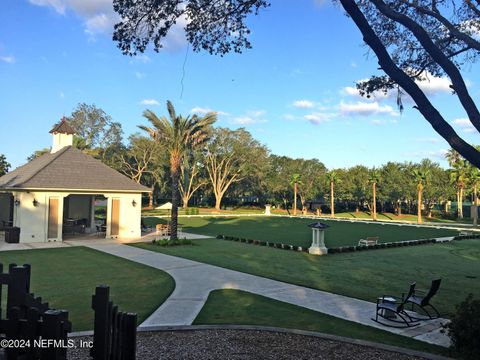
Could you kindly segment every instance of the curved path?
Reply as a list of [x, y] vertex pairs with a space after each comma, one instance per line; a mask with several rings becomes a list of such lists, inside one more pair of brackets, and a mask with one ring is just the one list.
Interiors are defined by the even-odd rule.
[[[447, 320], [441, 319], [427, 322], [414, 328], [400, 329], [382, 326], [370, 319], [375, 313], [375, 304], [370, 302], [281, 282], [219, 267], [125, 245], [115, 241], [93, 241], [71, 241], [72, 245], [81, 245], [143, 264], [165, 271], [175, 279], [176, 285], [174, 292], [155, 312], [139, 326], [144, 328], [173, 325], [191, 325], [203, 306], [210, 292], [217, 289], [238, 289], [265, 296], [270, 298], [304, 307], [344, 319], [371, 326], [431, 343], [443, 346], [448, 346], [450, 342], [448, 337], [440, 332], [441, 323]], [[374, 299], [379, 294], [371, 294]]]

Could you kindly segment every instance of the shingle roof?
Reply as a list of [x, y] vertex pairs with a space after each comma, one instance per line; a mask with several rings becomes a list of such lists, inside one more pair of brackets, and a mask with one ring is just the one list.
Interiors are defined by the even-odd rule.
[[110, 192], [148, 192], [152, 190], [135, 182], [99, 161], [75, 148], [68, 146], [53, 154], [48, 153], [41, 156], [5, 175], [0, 178], [0, 189], [27, 189], [38, 190], [47, 189], [70, 190], [83, 190], [87, 191], [98, 190]]
[[71, 126], [66, 120], [64, 117], [63, 117], [59, 123], [55, 124], [50, 133], [55, 133], [72, 134], [72, 135], [76, 133], [74, 129]]

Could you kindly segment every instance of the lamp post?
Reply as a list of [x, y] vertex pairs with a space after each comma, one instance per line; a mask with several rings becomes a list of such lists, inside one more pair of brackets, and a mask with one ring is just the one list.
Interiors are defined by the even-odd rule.
[[308, 225], [312, 230], [312, 245], [308, 250], [310, 254], [319, 255], [325, 255], [328, 253], [328, 249], [325, 247], [324, 238], [325, 229], [329, 227], [329, 226], [321, 222], [317, 222], [312, 224]]

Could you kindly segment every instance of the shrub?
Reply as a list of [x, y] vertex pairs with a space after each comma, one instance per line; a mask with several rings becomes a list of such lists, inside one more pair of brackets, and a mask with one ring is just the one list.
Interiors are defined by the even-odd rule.
[[245, 243], [246, 241], [246, 239], [245, 238], [241, 238], [240, 241], [240, 242]]
[[268, 242], [270, 243], [267, 243], [269, 247], [275, 247], [276, 244], [274, 243]]
[[255, 241], [251, 239], [247, 239], [247, 243], [250, 244], [254, 242]]
[[267, 244], [268, 243], [264, 241], [260, 241], [259, 244], [261, 246], [266, 246]]
[[298, 251], [298, 246], [293, 245], [291, 248], [292, 250], [297, 251]]
[[217, 239], [224, 239], [224, 236], [219, 234], [219, 235], [216, 236]]
[[480, 354], [480, 299], [473, 299], [473, 295], [469, 294], [465, 300], [457, 306], [456, 311], [449, 324], [445, 326], [452, 341], [452, 348], [460, 354], [464, 359], [478, 359], [478, 354]]
[[348, 246], [348, 251], [353, 252], [356, 250], [355, 246], [350, 246], [349, 248]]

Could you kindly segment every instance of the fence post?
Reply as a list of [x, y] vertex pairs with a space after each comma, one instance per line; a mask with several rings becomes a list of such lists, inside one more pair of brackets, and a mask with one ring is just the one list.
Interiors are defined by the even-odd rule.
[[41, 360], [55, 360], [66, 359], [67, 343], [67, 334], [65, 320], [65, 314], [63, 311], [55, 310], [47, 310], [43, 315], [42, 340], [46, 340], [48, 346], [42, 348], [41, 355]]
[[106, 360], [109, 352], [110, 334], [110, 327], [109, 323], [110, 317], [109, 294], [109, 287], [105, 285], [101, 285], [96, 287], [95, 295], [92, 296], [92, 308], [95, 312], [94, 319], [94, 333], [93, 346], [91, 350], [91, 356], [96, 360]]
[[137, 314], [133, 313], [126, 313], [125, 316], [124, 323], [125, 327], [123, 333], [125, 338], [123, 342], [124, 347], [122, 353], [124, 360], [131, 359], [136, 359], [136, 350], [137, 330], [136, 332], [137, 324]]
[[16, 266], [16, 264], [10, 264], [9, 269], [10, 276], [10, 280], [8, 285], [7, 306], [7, 317], [9, 317], [9, 313], [11, 308], [15, 307], [19, 307], [22, 311], [21, 316], [24, 316], [22, 306], [25, 298], [25, 294], [29, 294], [29, 268], [22, 266]]

